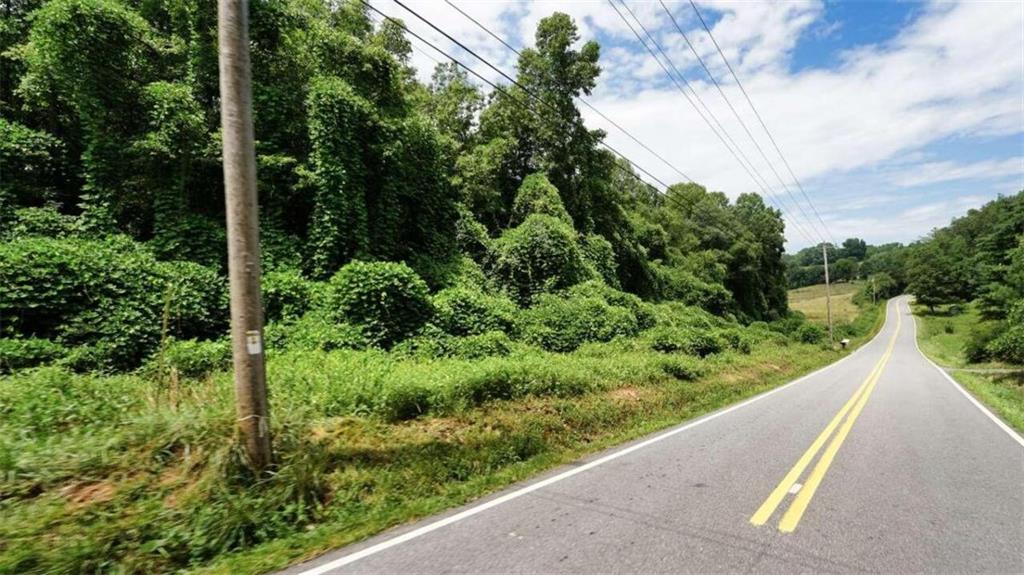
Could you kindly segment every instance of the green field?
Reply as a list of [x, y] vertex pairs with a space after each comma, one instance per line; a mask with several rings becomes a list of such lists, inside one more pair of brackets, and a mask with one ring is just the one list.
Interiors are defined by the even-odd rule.
[[954, 378], [1010, 425], [1019, 431], [1024, 433], [1024, 367], [992, 362], [980, 364], [969, 362], [964, 351], [972, 330], [979, 329], [983, 322], [973, 305], [966, 306], [961, 313], [952, 314], [947, 306], [942, 306], [933, 313], [923, 306], [915, 305], [914, 312], [918, 319], [918, 340], [922, 351], [932, 360], [949, 371]]
[[[789, 304], [791, 309], [803, 313], [809, 320], [823, 324], [827, 323], [826, 292], [824, 284], [794, 289], [789, 291]], [[833, 318], [833, 322], [852, 322], [857, 316], [860, 311], [857, 305], [853, 301], [853, 296], [863, 287], [863, 282], [845, 282], [831, 285], [831, 301]]]

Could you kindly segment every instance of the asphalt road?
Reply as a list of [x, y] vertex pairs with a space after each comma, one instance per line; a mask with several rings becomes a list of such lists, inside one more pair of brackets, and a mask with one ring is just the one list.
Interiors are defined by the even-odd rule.
[[904, 297], [889, 302], [886, 323], [878, 337], [844, 360], [810, 376], [704, 418], [584, 460], [451, 512], [391, 531], [286, 571], [290, 574], [359, 573], [621, 573], [743, 572], [1024, 573], [1024, 440], [997, 421], [919, 353], [915, 343], [915, 324]]

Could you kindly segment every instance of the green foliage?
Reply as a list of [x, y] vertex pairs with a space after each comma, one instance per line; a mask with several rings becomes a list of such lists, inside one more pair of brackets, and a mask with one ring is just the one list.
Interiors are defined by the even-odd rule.
[[6, 318], [6, 329], [16, 334], [52, 339], [68, 345], [96, 345], [90, 353], [96, 357], [97, 368], [133, 368], [156, 347], [163, 332], [185, 338], [218, 335], [226, 325], [226, 301], [224, 280], [215, 271], [187, 262], [159, 262], [145, 250], [123, 237], [100, 241], [73, 238], [63, 239], [31, 237], [0, 244], [0, 314]]
[[264, 336], [267, 348], [271, 352], [286, 351], [328, 351], [342, 349], [364, 349], [368, 343], [361, 328], [350, 324], [337, 322], [336, 314], [323, 310], [313, 310], [295, 320], [273, 322], [266, 325]]
[[826, 334], [825, 328], [815, 323], [806, 322], [801, 324], [795, 331], [794, 336], [797, 340], [803, 343], [814, 344], [820, 343], [824, 341]]
[[502, 331], [508, 333], [516, 333], [516, 317], [518, 310], [514, 302], [504, 296], [487, 294], [477, 288], [461, 286], [446, 289], [439, 292], [432, 298], [435, 310], [434, 323], [446, 333], [457, 336], [478, 335], [493, 331]]
[[0, 180], [0, 222], [4, 221], [3, 214], [13, 206], [22, 205], [38, 205], [46, 201], [53, 200], [57, 184], [55, 179], [61, 176], [61, 161], [66, 148], [59, 139], [45, 132], [34, 130], [0, 116], [0, 165], [3, 171], [3, 176]]
[[320, 304], [326, 285], [306, 279], [298, 270], [290, 269], [269, 272], [263, 275], [261, 287], [265, 321], [292, 321], [299, 318], [312, 308]]
[[628, 308], [611, 305], [602, 297], [582, 295], [565, 295], [542, 294], [534, 305], [522, 313], [522, 332], [524, 340], [550, 351], [565, 352], [572, 351], [584, 343], [609, 341], [617, 337], [629, 337], [637, 334], [640, 329], [636, 315]]
[[[1014, 303], [1005, 321], [996, 333], [984, 334], [991, 337], [987, 342], [985, 337], [981, 337], [976, 340], [973, 336], [969, 339], [967, 352], [969, 359], [973, 356], [981, 358], [988, 357], [1014, 364], [1024, 364], [1024, 298]], [[978, 349], [983, 343], [985, 347], [984, 351]]]
[[524, 222], [532, 214], [542, 214], [560, 220], [571, 227], [573, 223], [563, 204], [558, 190], [549, 181], [544, 173], [535, 173], [526, 177], [517, 192], [512, 208], [511, 226], [515, 226]]
[[56, 238], [78, 235], [81, 231], [77, 217], [59, 213], [53, 206], [47, 207], [37, 207], [21, 208], [14, 211], [13, 220], [10, 224], [10, 228], [6, 235], [10, 239], [38, 236]]
[[193, 339], [187, 340], [178, 340], [171, 337], [161, 348], [147, 366], [149, 372], [161, 374], [174, 372], [181, 376], [191, 378], [198, 378], [209, 374], [215, 371], [229, 368], [231, 364], [231, 343], [229, 339], [211, 340], [202, 341]]
[[723, 351], [728, 345], [724, 338], [720, 337], [716, 330], [702, 329], [691, 327], [658, 326], [648, 331], [645, 335], [651, 349], [666, 353], [673, 353], [677, 352], [702, 357]]
[[403, 263], [354, 261], [342, 267], [331, 279], [327, 303], [338, 319], [357, 325], [370, 343], [387, 347], [413, 334], [432, 317], [434, 309], [429, 297], [427, 285], [413, 270]]
[[63, 346], [49, 340], [29, 337], [30, 338], [0, 338], [0, 373], [5, 373], [21, 369], [35, 367], [50, 363], [64, 356], [67, 351]]
[[595, 276], [602, 278], [609, 286], [620, 287], [617, 271], [616, 257], [612, 244], [602, 236], [597, 234], [587, 234], [581, 240], [580, 244], [582, 253], [586, 262], [594, 271]]
[[539, 295], [567, 287], [588, 279], [590, 274], [586, 266], [573, 229], [566, 223], [554, 217], [540, 214], [529, 215], [519, 226], [508, 230], [494, 242], [495, 259], [492, 272], [500, 286], [522, 305], [527, 305]]

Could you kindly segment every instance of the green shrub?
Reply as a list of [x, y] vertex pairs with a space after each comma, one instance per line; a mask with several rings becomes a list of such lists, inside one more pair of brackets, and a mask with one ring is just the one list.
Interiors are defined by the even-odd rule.
[[73, 216], [62, 214], [53, 207], [30, 207], [18, 209], [14, 213], [14, 220], [8, 233], [10, 238], [21, 238], [37, 236], [56, 238], [72, 236], [81, 232], [77, 218]]
[[612, 244], [602, 236], [597, 234], [587, 234], [580, 242], [581, 248], [585, 261], [593, 270], [594, 275], [601, 278], [610, 286], [619, 287], [620, 283], [618, 277], [616, 257]]
[[477, 263], [482, 264], [488, 260], [492, 241], [485, 226], [478, 221], [470, 210], [460, 205], [458, 212], [459, 216], [455, 225], [455, 235], [456, 245], [460, 253], [465, 254]]
[[645, 333], [651, 349], [666, 353], [673, 353], [678, 352], [701, 357], [720, 352], [726, 348], [726, 342], [718, 335], [717, 330], [707, 328], [687, 327], [658, 326]]
[[815, 344], [820, 343], [824, 340], [826, 333], [825, 329], [823, 327], [813, 323], [803, 323], [796, 329], [795, 338], [800, 342], [810, 344]]
[[433, 298], [435, 313], [434, 323], [448, 334], [457, 336], [476, 335], [495, 330], [511, 333], [516, 332], [516, 316], [519, 311], [514, 302], [504, 296], [491, 295], [470, 287], [453, 287], [438, 292]]
[[646, 308], [653, 314], [653, 324], [659, 326], [682, 327], [690, 327], [702, 329], [709, 329], [720, 326], [724, 323], [722, 319], [711, 314], [700, 308], [679, 302], [662, 302]]
[[1003, 330], [987, 344], [987, 351], [990, 356], [1003, 361], [1016, 364], [1024, 364], [1024, 300], [1020, 300], [1012, 306], [1003, 325]]
[[452, 356], [464, 359], [481, 359], [487, 357], [502, 357], [507, 356], [511, 353], [514, 344], [507, 334], [501, 331], [490, 331], [485, 333], [456, 338], [452, 339]]
[[584, 343], [608, 341], [614, 338], [636, 335], [639, 331], [637, 319], [629, 309], [610, 305], [601, 297], [566, 297], [546, 294], [539, 296], [537, 304], [522, 313], [523, 321], [522, 334], [526, 341], [550, 351], [565, 352], [574, 350]]
[[0, 373], [6, 373], [20, 369], [40, 366], [51, 362], [64, 356], [68, 352], [63, 346], [49, 340], [37, 338], [0, 338]]
[[533, 214], [517, 227], [508, 230], [494, 242], [494, 261], [492, 271], [500, 287], [512, 296], [521, 305], [528, 305], [538, 295], [567, 287], [591, 278], [576, 240], [576, 235], [571, 226], [553, 216]]
[[970, 329], [963, 346], [964, 355], [969, 362], [974, 363], [986, 362], [992, 358], [992, 354], [989, 348], [997, 339], [1000, 333], [999, 324], [995, 322], [988, 321], [977, 324]]
[[753, 339], [740, 327], [720, 329], [717, 334], [727, 343], [728, 347], [741, 353], [748, 354], [752, 352]]
[[183, 338], [219, 336], [227, 325], [226, 283], [216, 271], [189, 262], [160, 262], [144, 247], [124, 237], [115, 236], [102, 241], [79, 238], [24, 238], [0, 244], [0, 317], [4, 317], [7, 334], [50, 339], [69, 346], [86, 346], [99, 367], [107, 369], [126, 369], [135, 367], [155, 349], [166, 326], [167, 335]]
[[262, 299], [265, 312], [265, 318], [267, 322], [282, 320], [287, 321], [298, 319], [317, 304], [323, 284], [305, 278], [298, 270], [290, 269], [270, 272], [262, 277]]
[[332, 314], [324, 310], [314, 310], [307, 313], [300, 318], [289, 322], [272, 322], [266, 326], [264, 336], [266, 348], [271, 351], [300, 350], [308, 351], [319, 350], [327, 351], [339, 349], [362, 349], [368, 345], [361, 329], [349, 324], [337, 322]]
[[662, 371], [678, 380], [689, 381], [699, 378], [703, 373], [703, 368], [699, 361], [693, 357], [677, 355], [663, 357], [659, 361], [659, 365]]
[[403, 263], [354, 261], [342, 267], [331, 279], [327, 305], [336, 313], [337, 317], [359, 327], [366, 338], [371, 344], [389, 347], [419, 330], [433, 315], [433, 306], [429, 298], [427, 285], [413, 270]]
[[187, 340], [177, 340], [172, 338], [168, 340], [147, 366], [146, 371], [168, 372], [172, 369], [182, 376], [193, 378], [199, 378], [215, 371], [229, 368], [231, 364], [232, 349], [230, 339], [209, 340], [203, 341], [193, 339]]
[[654, 326], [656, 322], [656, 312], [653, 306], [644, 302], [636, 295], [619, 290], [606, 284], [599, 280], [591, 280], [569, 287], [565, 292], [570, 298], [577, 297], [599, 297], [609, 305], [628, 309], [636, 318], [639, 329], [643, 330]]
[[525, 178], [519, 188], [513, 203], [511, 225], [518, 225], [524, 222], [530, 215], [539, 214], [552, 217], [565, 223], [571, 227], [573, 223], [571, 218], [566, 210], [556, 187], [550, 183], [545, 174], [541, 173], [534, 173]]

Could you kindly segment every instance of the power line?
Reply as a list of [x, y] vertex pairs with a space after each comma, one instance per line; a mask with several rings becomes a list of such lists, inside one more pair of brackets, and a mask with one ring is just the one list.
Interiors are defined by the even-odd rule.
[[[609, 3], [637, 39], [645, 48], [679, 90], [705, 123], [722, 143], [760, 189], [768, 201], [774, 204], [782, 213], [787, 212], [779, 198], [778, 203], [768, 192], [771, 188], [763, 178], [759, 179], [755, 174], [756, 170], [746, 157], [742, 150], [731, 137], [697, 93], [689, 84], [657, 42], [637, 18], [637, 22], [651, 41], [663, 55], [676, 73], [674, 76], [657, 55], [644, 40], [622, 12], [615, 4], [614, 0], [608, 0]], [[812, 244], [817, 243], [794, 218], [792, 222], [794, 228]], [[714, 125], [684, 89], [685, 85], [714, 121]], [[623, 3], [623, 7], [636, 19], [629, 7]]]
[[[427, 45], [503, 95], [509, 98], [535, 115], [541, 115], [530, 106], [500, 86], [488, 79], [445, 51], [440, 49], [433, 43], [410, 29], [401, 21], [385, 14], [366, 0], [358, 0], [364, 5], [384, 18], [400, 27], [405, 31], [423, 43]], [[547, 106], [548, 104], [534, 95], [487, 61], [442, 31], [434, 27], [437, 30], [488, 66], [517, 85], [525, 92]], [[594, 143], [604, 147], [627, 162], [631, 167], [640, 171], [667, 188], [666, 184], [648, 172], [611, 146], [604, 142], [598, 140]], [[634, 173], [616, 162], [612, 165], [634, 178], [642, 184], [649, 187], [659, 194], [664, 194], [650, 183], [646, 182]], [[429, 22], [411, 10], [406, 7], [408, 11], [433, 27]], [[673, 199], [672, 196], [664, 195], [668, 199]]]
[[[627, 130], [606, 115], [590, 103], [584, 98], [580, 96], [576, 98], [588, 108], [628, 137], [633, 141], [682, 177], [687, 181], [692, 183], [693, 179], [653, 150]], [[521, 52], [472, 16], [461, 9], [450, 0], [444, 0], [447, 4], [486, 33], [518, 56], [521, 56]]]
[[[529, 96], [559, 115], [561, 111], [497, 67], [464, 44], [430, 21], [398, 0], [392, 0], [404, 9], [468, 53], [513, 84]], [[410, 30], [403, 23], [385, 15], [364, 0], [359, 1], [396, 23], [408, 32], [412, 34], [461, 66], [505, 95], [511, 97], [508, 92], [469, 68], [432, 44]], [[634, 169], [638, 170], [667, 189], [669, 185], [640, 166], [609, 144], [595, 138], [595, 143], [607, 149], [628, 162]], [[536, 113], [531, 108], [531, 112]], [[634, 176], [631, 172], [627, 172]]]
[[800, 182], [767, 126], [725, 55], [693, 0], [688, 1], [702, 25], [744, 96], [775, 149], [801, 193], [810, 206], [817, 219], [825, 229], [834, 244], [838, 245], [830, 230], [821, 217], [813, 203]]
[[787, 184], [779, 174], [774, 165], [768, 158], [761, 146], [720, 85], [717, 80], [691, 42], [685, 32], [665, 5], [663, 0], [658, 1], [676, 29], [685, 41], [691, 52], [695, 57], [742, 128], [785, 191], [788, 196], [813, 231], [824, 240], [825, 235], [820, 232], [812, 219], [808, 216], [800, 202], [795, 197]]

